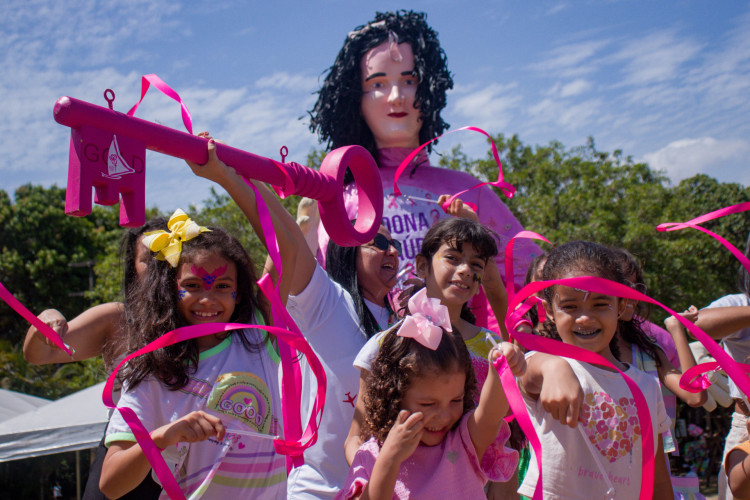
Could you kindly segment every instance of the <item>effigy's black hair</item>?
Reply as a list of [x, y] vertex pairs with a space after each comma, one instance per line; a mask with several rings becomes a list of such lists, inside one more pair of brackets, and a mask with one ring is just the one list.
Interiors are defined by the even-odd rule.
[[450, 127], [440, 116], [441, 111], [446, 106], [446, 91], [453, 88], [453, 79], [447, 68], [447, 58], [439, 43], [436, 32], [427, 25], [425, 13], [402, 10], [397, 12], [376, 13], [375, 19], [349, 33], [334, 63], [329, 69], [322, 87], [318, 92], [318, 100], [309, 114], [311, 119], [310, 128], [329, 149], [350, 145], [364, 146], [377, 160], [377, 150], [374, 137], [361, 113], [362, 91], [360, 61], [366, 52], [388, 40], [389, 32], [393, 32], [398, 38], [398, 43], [409, 43], [414, 54], [415, 72], [419, 80], [414, 106], [420, 110], [422, 125], [419, 136], [420, 143], [428, 142]]

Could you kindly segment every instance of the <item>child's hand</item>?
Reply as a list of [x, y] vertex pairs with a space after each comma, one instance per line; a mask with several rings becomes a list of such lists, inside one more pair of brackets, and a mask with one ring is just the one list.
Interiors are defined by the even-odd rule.
[[554, 364], [554, 368], [546, 373], [539, 397], [543, 407], [553, 418], [573, 428], [577, 427], [584, 396], [580, 383], [569, 364], [560, 358], [550, 357], [548, 363]]
[[216, 151], [216, 143], [208, 132], [200, 132], [198, 136], [209, 140], [207, 147], [208, 155], [208, 161], [202, 165], [188, 161], [186, 162], [197, 176], [202, 177], [222, 185], [228, 180], [237, 175], [234, 169], [228, 166], [218, 158]]
[[505, 357], [509, 368], [514, 376], [520, 377], [526, 372], [526, 362], [524, 354], [521, 348], [513, 343], [504, 341], [500, 343], [498, 347], [491, 350], [490, 355], [490, 361], [493, 361], [501, 355]]
[[[68, 323], [64, 316], [57, 309], [48, 309], [38, 315], [39, 319], [54, 330], [63, 340], [68, 331]], [[46, 345], [58, 348], [46, 335], [39, 335]], [[38, 333], [38, 329], [32, 325], [29, 329], [29, 333], [35, 334]]]
[[[446, 213], [452, 216], [470, 219], [478, 223], [478, 217], [475, 211], [471, 209], [468, 205], [464, 204], [460, 198], [456, 198], [451, 203], [446, 210]], [[453, 195], [444, 194], [438, 198], [438, 203], [442, 208], [443, 204]]]
[[163, 449], [180, 442], [197, 442], [205, 440], [215, 435], [218, 440], [223, 440], [226, 429], [220, 418], [202, 411], [195, 411], [175, 421], [161, 427], [152, 432], [151, 436], [156, 446]]
[[424, 423], [423, 419], [424, 415], [420, 412], [416, 412], [410, 415], [407, 410], [401, 410], [398, 415], [396, 421], [387, 436], [380, 453], [380, 456], [393, 461], [399, 465], [410, 456], [413, 454], [420, 442], [423, 433]]
[[[673, 316], [669, 316], [665, 321], [665, 325], [667, 330], [674, 335], [673, 330], [677, 329], [677, 331], [684, 331], [684, 326]], [[689, 308], [679, 315], [691, 322], [695, 323], [698, 318], [698, 310], [696, 306], [692, 305]]]

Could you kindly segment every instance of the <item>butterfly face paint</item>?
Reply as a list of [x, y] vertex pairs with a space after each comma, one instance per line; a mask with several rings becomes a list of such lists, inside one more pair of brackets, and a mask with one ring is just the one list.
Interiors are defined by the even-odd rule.
[[188, 324], [194, 324], [218, 322], [229, 322], [236, 306], [237, 276], [237, 271], [234, 263], [225, 259], [219, 254], [211, 252], [202, 252], [194, 257], [193, 262], [179, 264], [176, 278], [177, 308]]
[[197, 267], [193, 265], [191, 271], [196, 275], [200, 277], [203, 281], [204, 285], [203, 285], [206, 290], [209, 290], [218, 277], [223, 276], [227, 269], [226, 265], [217, 269], [212, 273], [210, 273], [201, 267]]

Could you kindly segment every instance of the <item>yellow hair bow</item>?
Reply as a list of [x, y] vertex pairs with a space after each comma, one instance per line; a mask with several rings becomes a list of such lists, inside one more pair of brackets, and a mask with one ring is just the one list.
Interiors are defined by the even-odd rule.
[[168, 221], [168, 228], [171, 232], [160, 230], [145, 233], [142, 242], [151, 252], [158, 252], [155, 257], [159, 260], [165, 260], [174, 268], [178, 264], [182, 248], [182, 243], [190, 240], [196, 237], [201, 233], [210, 231], [207, 227], [200, 226], [189, 218], [185, 212], [178, 208]]

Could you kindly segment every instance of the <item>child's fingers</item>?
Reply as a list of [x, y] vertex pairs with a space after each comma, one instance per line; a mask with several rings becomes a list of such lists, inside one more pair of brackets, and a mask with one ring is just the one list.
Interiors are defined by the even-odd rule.
[[[404, 425], [407, 429], [411, 431], [415, 431], [419, 429], [424, 425], [423, 420], [424, 416], [422, 412], [415, 412], [408, 416], [404, 421]], [[400, 410], [399, 417], [403, 412], [409, 413], [405, 410]]]

